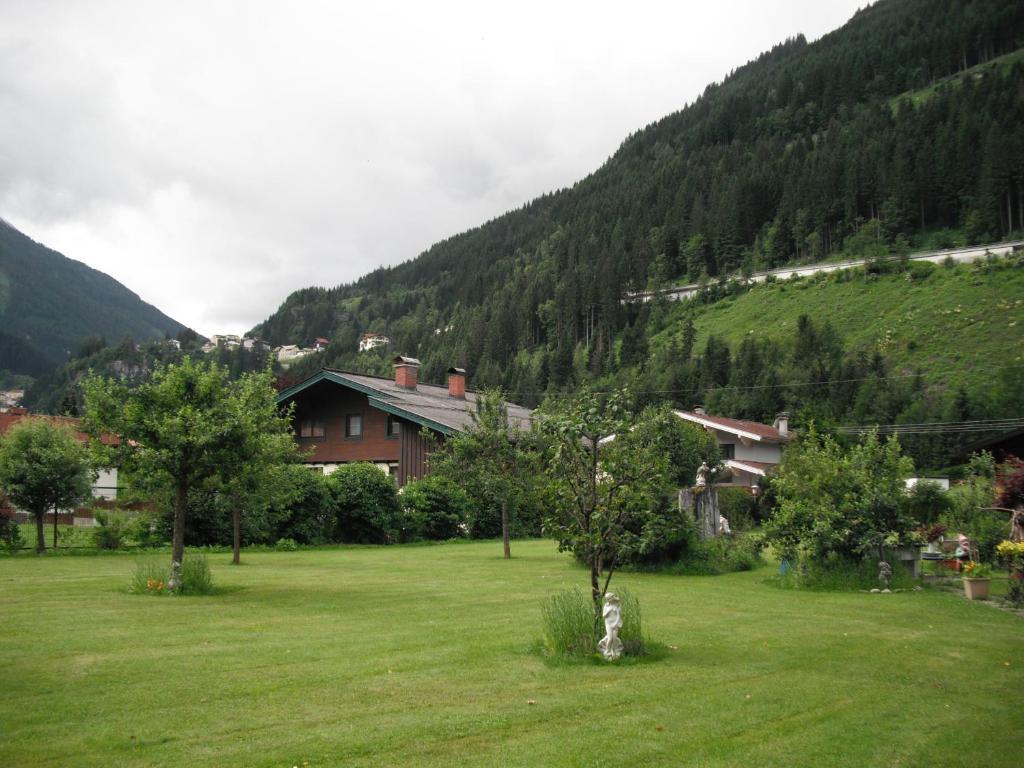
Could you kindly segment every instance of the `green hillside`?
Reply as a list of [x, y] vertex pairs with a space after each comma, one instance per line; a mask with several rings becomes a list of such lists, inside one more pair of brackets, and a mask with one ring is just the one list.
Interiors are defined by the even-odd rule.
[[138, 341], [154, 340], [177, 334], [184, 327], [144, 301], [113, 278], [41, 245], [0, 220], [0, 338], [0, 371], [36, 375], [63, 362], [85, 336], [102, 336], [114, 342], [128, 336]]
[[[920, 370], [926, 381], [945, 388], [976, 387], [989, 383], [997, 369], [1008, 363], [1024, 364], [1024, 268], [1020, 261], [1001, 261], [994, 264], [949, 267], [915, 264], [912, 272], [869, 277], [861, 270], [756, 286], [746, 293], [694, 309], [695, 347], [702, 350], [711, 334], [719, 337], [735, 348], [746, 338], [769, 339], [780, 342], [793, 336], [800, 315], [830, 322], [849, 349], [867, 354], [882, 353], [896, 372], [906, 373]], [[652, 339], [652, 347], [662, 347], [681, 334], [682, 316], [691, 309], [679, 304], [672, 309], [673, 323]]]
[[365, 331], [387, 333], [397, 350], [421, 358], [427, 379], [438, 380], [451, 364], [465, 366], [477, 385], [499, 385], [527, 393], [574, 388], [580, 383], [574, 362], [583, 356], [591, 370], [617, 370], [622, 337], [636, 322], [635, 312], [621, 303], [628, 291], [810, 261], [1011, 239], [1024, 231], [1024, 13], [1017, 0], [881, 0], [857, 12], [843, 27], [812, 43], [798, 34], [709, 86], [694, 102], [627, 137], [606, 163], [578, 182], [439, 243], [401, 265], [377, 270], [349, 285], [298, 290], [254, 331], [274, 343], [303, 343], [322, 335], [335, 343], [323, 362], [347, 369], [379, 365], [356, 353], [358, 337]]

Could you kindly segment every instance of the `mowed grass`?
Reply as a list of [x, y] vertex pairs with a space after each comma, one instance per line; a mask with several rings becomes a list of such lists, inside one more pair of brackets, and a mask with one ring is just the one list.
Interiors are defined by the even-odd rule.
[[942, 765], [1021, 766], [1024, 752], [1024, 621], [1013, 615], [937, 591], [885, 595], [792, 592], [764, 583], [771, 570], [712, 577], [622, 574], [612, 584], [628, 587], [641, 601], [647, 631], [669, 649], [658, 661], [619, 666], [547, 663], [531, 651], [539, 633], [540, 601], [553, 591], [586, 583], [585, 574], [548, 541], [513, 542], [513, 560], [502, 561], [500, 542], [246, 554], [243, 567], [230, 567], [228, 554], [209, 557], [221, 592], [211, 597], [158, 598], [126, 594], [134, 557], [0, 557], [0, 765], [9, 766], [393, 766], [811, 766]]

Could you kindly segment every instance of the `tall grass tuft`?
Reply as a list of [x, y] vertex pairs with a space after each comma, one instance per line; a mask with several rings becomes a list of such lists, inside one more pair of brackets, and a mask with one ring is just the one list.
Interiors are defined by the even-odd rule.
[[213, 593], [213, 580], [207, 560], [204, 555], [187, 555], [183, 561], [180, 574], [180, 584], [175, 593], [183, 595], [205, 595]]
[[187, 555], [182, 564], [179, 575], [180, 582], [176, 590], [171, 590], [169, 586], [171, 571], [169, 567], [151, 560], [137, 562], [128, 591], [136, 594], [160, 595], [165, 594], [194, 595], [210, 595], [214, 590], [212, 576], [205, 555]]
[[554, 594], [544, 600], [541, 607], [544, 648], [551, 655], [571, 657], [581, 657], [593, 655], [597, 650], [597, 641], [593, 603], [588, 595], [583, 593], [578, 587]]
[[[597, 642], [604, 633], [604, 624], [595, 617], [594, 605], [589, 594], [578, 587], [551, 595], [543, 601], [541, 608], [544, 651], [549, 655], [570, 658], [581, 658], [593, 656], [598, 653]], [[615, 591], [620, 600], [623, 625], [619, 633], [625, 656], [642, 656], [647, 654], [647, 648], [642, 629], [642, 615], [638, 599], [627, 590]]]
[[146, 594], [155, 595], [162, 594], [166, 591], [169, 574], [169, 567], [151, 560], [137, 562], [129, 588], [130, 592], [136, 594]]

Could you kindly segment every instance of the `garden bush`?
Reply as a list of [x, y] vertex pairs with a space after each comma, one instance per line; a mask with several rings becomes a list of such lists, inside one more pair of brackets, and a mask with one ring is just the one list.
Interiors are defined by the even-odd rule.
[[279, 551], [294, 551], [298, 550], [299, 546], [295, 540], [290, 538], [280, 538], [275, 545], [275, 549]]
[[372, 464], [366, 463], [354, 463], [341, 466], [327, 478], [335, 524], [334, 539], [345, 543], [386, 543], [396, 540], [400, 526], [401, 512], [395, 484], [391, 477]]
[[153, 595], [162, 594], [166, 591], [169, 574], [169, 567], [162, 562], [159, 563], [153, 560], [146, 560], [137, 563], [131, 579], [129, 591], [135, 594], [148, 594]]
[[735, 531], [745, 531], [754, 527], [756, 522], [757, 499], [748, 490], [738, 487], [718, 487], [719, 513], [729, 521], [730, 528]]
[[96, 510], [95, 516], [98, 526], [93, 529], [93, 539], [97, 548], [103, 550], [118, 550], [124, 545], [130, 529], [128, 517], [124, 513], [101, 510]]
[[331, 505], [331, 493], [325, 476], [299, 464], [282, 468], [281, 476], [285, 493], [275, 501], [271, 514], [277, 519], [276, 534], [272, 540], [290, 539], [300, 544], [318, 544], [330, 541], [335, 525], [335, 520]]
[[407, 484], [402, 490], [401, 499], [404, 515], [402, 536], [404, 540], [443, 540], [464, 536], [470, 509], [470, 501], [466, 493], [452, 481], [444, 477], [431, 475]]
[[[598, 642], [604, 633], [604, 625], [596, 618], [593, 602], [589, 593], [577, 588], [553, 594], [544, 600], [541, 607], [542, 631], [542, 647], [547, 655], [566, 658], [581, 658], [592, 657], [598, 654]], [[623, 655], [636, 657], [646, 655], [647, 645], [642, 633], [642, 616], [638, 600], [626, 589], [614, 593], [620, 598], [623, 625], [618, 635], [623, 643]]]
[[763, 563], [761, 555], [765, 540], [761, 534], [752, 532], [720, 536], [706, 540], [696, 540], [672, 570], [673, 572], [691, 575], [715, 575], [732, 572], [753, 570]]
[[0, 513], [0, 548], [6, 551], [10, 554], [14, 554], [25, 546], [25, 541], [20, 531], [20, 527], [10, 516]]

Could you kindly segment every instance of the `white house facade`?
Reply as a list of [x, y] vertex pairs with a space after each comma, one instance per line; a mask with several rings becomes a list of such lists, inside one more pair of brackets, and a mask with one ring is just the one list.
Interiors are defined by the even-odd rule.
[[682, 419], [702, 427], [714, 435], [721, 451], [724, 465], [729, 471], [729, 477], [723, 479], [721, 484], [744, 487], [756, 492], [761, 480], [781, 461], [782, 449], [789, 441], [788, 414], [781, 413], [777, 416], [773, 425], [709, 415], [699, 408], [692, 411], [675, 411], [676, 415]]

